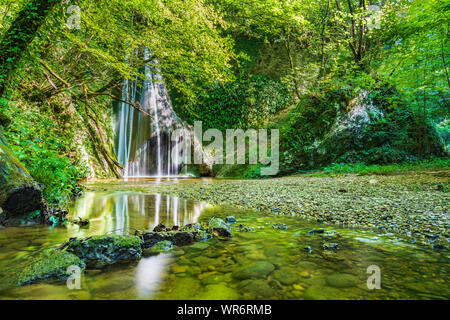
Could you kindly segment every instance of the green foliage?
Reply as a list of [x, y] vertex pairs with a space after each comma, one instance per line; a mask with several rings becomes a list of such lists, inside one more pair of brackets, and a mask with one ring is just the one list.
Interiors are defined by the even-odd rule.
[[71, 199], [74, 194], [80, 191], [80, 186], [76, 183], [87, 176], [87, 170], [84, 164], [80, 162], [76, 165], [72, 164], [71, 160], [66, 156], [62, 155], [63, 151], [68, 147], [67, 142], [63, 137], [59, 136], [57, 128], [60, 124], [53, 118], [35, 111], [25, 111], [19, 108], [13, 103], [6, 104], [6, 100], [2, 100], [1, 108], [13, 120], [6, 130], [6, 132], [11, 148], [17, 157], [25, 166], [35, 180], [45, 186], [44, 193], [44, 198], [51, 203], [63, 206]]
[[438, 158], [416, 162], [405, 162], [388, 165], [368, 165], [364, 163], [347, 164], [343, 163], [334, 163], [324, 168], [323, 171], [329, 174], [357, 174], [361, 175], [384, 174], [413, 171], [421, 171], [446, 170], [450, 169], [450, 159], [446, 158]]
[[[64, 202], [75, 189], [75, 181], [87, 175], [76, 145], [82, 145], [91, 157], [89, 165], [97, 176], [118, 175], [118, 165], [112, 150], [112, 130], [109, 121], [111, 98], [119, 96], [123, 79], [134, 79], [142, 68], [143, 48], [149, 49], [174, 97], [177, 114], [189, 123], [202, 119], [204, 128], [276, 128], [281, 130], [281, 171], [285, 174], [332, 163], [393, 163], [414, 157], [425, 158], [436, 150], [435, 137], [428, 139], [437, 122], [439, 131], [449, 145], [449, 76], [448, 13], [450, 6], [448, 0], [382, 1], [376, 11], [370, 8], [371, 1], [348, 0], [281, 1], [231, 0], [210, 1], [182, 0], [130, 0], [124, 5], [122, 0], [75, 1], [82, 11], [81, 30], [72, 30], [66, 27], [68, 16], [65, 5], [48, 13], [36, 12], [38, 1], [0, 1], [0, 33], [8, 35], [0, 40], [6, 48], [0, 56], [4, 60], [0, 76], [8, 75], [9, 100], [17, 101], [18, 108], [0, 110], [0, 124], [10, 127], [6, 133], [16, 153], [37, 180], [46, 184], [45, 196], [55, 202]], [[365, 132], [365, 142], [348, 151], [343, 144], [335, 147], [342, 149], [320, 158], [314, 148], [323, 140], [338, 116], [349, 110], [353, 100], [363, 92], [369, 92], [369, 98], [386, 113], [386, 117], [372, 123]], [[259, 167], [245, 165], [232, 167], [227, 172], [234, 176], [259, 178]], [[26, 31], [19, 35], [22, 51], [10, 45], [15, 25]], [[21, 11], [29, 15], [19, 19]], [[26, 19], [33, 21], [28, 29]], [[226, 173], [225, 165], [220, 171]]]
[[245, 129], [250, 127], [255, 128], [262, 127], [267, 119], [286, 107], [291, 101], [289, 94], [285, 87], [278, 81], [265, 76], [249, 76], [223, 85], [219, 83], [213, 86], [206, 92], [198, 97], [197, 102], [188, 107], [197, 117], [191, 116], [186, 118], [192, 123], [196, 120], [202, 120], [204, 128], [216, 128], [220, 130], [235, 128], [241, 128]]
[[42, 214], [40, 210], [36, 210], [36, 211], [30, 213], [28, 217], [30, 217], [28, 218], [32, 220], [35, 219], [40, 218]]
[[305, 94], [294, 108], [290, 110], [288, 117], [280, 122], [275, 122], [271, 126], [275, 128], [279, 127], [280, 131], [280, 169], [282, 174], [292, 173], [311, 166], [312, 152], [313, 144], [323, 138], [334, 122], [339, 111], [344, 110], [346, 103], [346, 96], [342, 92], [334, 91], [336, 89], [323, 86], [321, 90], [314, 91], [312, 94]]

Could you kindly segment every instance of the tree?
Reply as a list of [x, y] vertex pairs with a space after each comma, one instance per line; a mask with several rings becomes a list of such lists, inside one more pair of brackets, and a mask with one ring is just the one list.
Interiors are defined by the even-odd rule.
[[34, 38], [38, 29], [45, 21], [45, 20], [52, 9], [56, 4], [61, 3], [61, 0], [38, 0], [30, 2], [23, 8], [2, 38], [0, 44], [0, 99], [5, 92], [10, 74], [17, 68], [19, 62], [28, 46]]

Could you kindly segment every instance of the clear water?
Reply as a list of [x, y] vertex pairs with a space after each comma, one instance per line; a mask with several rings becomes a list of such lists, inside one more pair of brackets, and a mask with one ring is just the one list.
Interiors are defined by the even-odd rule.
[[[76, 201], [70, 211], [71, 215], [90, 219], [90, 226], [84, 229], [72, 224], [66, 228], [50, 228], [46, 226], [37, 226], [0, 229], [0, 299], [449, 299], [449, 251], [438, 252], [400, 242], [374, 234], [357, 230], [335, 228], [305, 221], [298, 218], [251, 212], [224, 206], [209, 206], [205, 203], [195, 202], [161, 194], [147, 194], [141, 191], [144, 185], [159, 182], [134, 180], [120, 183], [126, 184], [128, 191], [121, 191], [110, 184], [91, 185], [91, 190]], [[179, 247], [170, 253], [142, 259], [136, 264], [86, 272], [82, 278], [81, 290], [69, 290], [64, 282], [42, 283], [16, 288], [10, 287], [14, 275], [26, 264], [30, 257], [47, 248], [54, 247], [74, 236], [81, 237], [108, 233], [124, 234], [133, 233], [135, 229], [151, 229], [160, 222], [170, 226], [208, 220], [211, 216], [223, 217], [234, 215], [240, 224], [253, 227], [254, 232], [239, 232], [236, 226], [233, 231], [234, 237], [228, 240], [214, 240], [198, 245]], [[367, 267], [377, 265], [381, 270], [381, 290], [371, 290], [367, 289]], [[328, 239], [318, 235], [306, 235], [308, 230], [322, 228], [339, 232], [343, 238]], [[341, 249], [335, 252], [323, 250], [322, 245], [327, 242], [338, 242]], [[281, 232], [271, 226], [276, 223], [285, 223], [289, 229]], [[307, 252], [307, 245], [313, 249], [312, 253]], [[168, 181], [164, 183], [180, 183], [180, 181]]]

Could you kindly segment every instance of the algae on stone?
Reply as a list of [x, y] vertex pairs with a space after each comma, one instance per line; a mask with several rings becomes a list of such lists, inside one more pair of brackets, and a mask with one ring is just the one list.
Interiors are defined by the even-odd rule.
[[101, 236], [95, 236], [82, 239], [76, 239], [67, 243], [67, 251], [73, 253], [85, 262], [88, 268], [100, 268], [109, 265], [121, 262], [127, 262], [139, 260], [142, 254], [141, 242], [138, 236], [112, 235], [105, 235]]
[[53, 250], [48, 250], [40, 255], [33, 263], [28, 266], [19, 274], [19, 278], [17, 282], [18, 286], [34, 283], [39, 281], [58, 280], [65, 280], [71, 275], [67, 273], [67, 269], [72, 266], [78, 266], [83, 271], [86, 266], [84, 262], [74, 254], [65, 251]]

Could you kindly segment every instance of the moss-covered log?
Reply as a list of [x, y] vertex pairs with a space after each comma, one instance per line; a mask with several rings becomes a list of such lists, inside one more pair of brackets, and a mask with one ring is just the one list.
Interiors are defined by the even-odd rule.
[[0, 206], [7, 215], [8, 216], [22, 215], [39, 209], [42, 207], [42, 186], [34, 181], [26, 169], [15, 156], [9, 147], [1, 126], [0, 129]]

